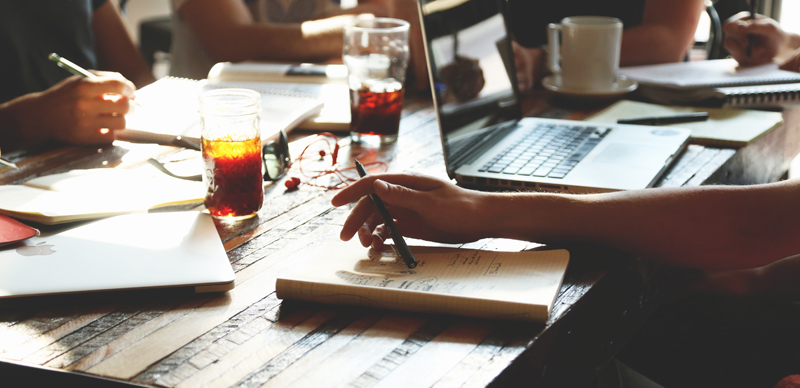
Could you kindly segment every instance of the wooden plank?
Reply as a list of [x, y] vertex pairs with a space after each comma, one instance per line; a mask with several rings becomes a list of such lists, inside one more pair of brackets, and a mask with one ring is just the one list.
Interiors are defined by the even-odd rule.
[[84, 356], [78, 361], [71, 364], [66, 367], [67, 370], [86, 371], [108, 357], [113, 355], [146, 337], [170, 323], [187, 314], [204, 303], [208, 302], [211, 299], [206, 297], [189, 300], [143, 324], [138, 326], [112, 341], [100, 347], [88, 354]]
[[217, 387], [226, 387], [231, 386], [244, 379], [260, 367], [264, 366], [271, 360], [320, 327], [338, 315], [334, 311], [325, 309], [316, 314], [309, 319], [305, 321], [267, 343], [263, 343], [260, 349], [234, 366], [230, 368], [217, 378], [208, 382], [206, 386], [210, 388]]
[[313, 310], [305, 309], [284, 316], [279, 320], [256, 333], [252, 337], [230, 352], [217, 360], [213, 363], [203, 368], [196, 374], [179, 383], [177, 387], [193, 387], [203, 385], [217, 379], [232, 368], [264, 348], [264, 346], [291, 331], [298, 325], [310, 318], [313, 314]]
[[[395, 367], [372, 386], [377, 388], [390, 387], [415, 387], [430, 386], [437, 382], [480, 344], [492, 330], [492, 326], [488, 323], [455, 323], [411, 355], [394, 359], [392, 363]], [[425, 370], [425, 373], [417, 373], [421, 370]]]
[[[16, 342], [21, 345], [13, 347], [9, 346], [8, 350], [1, 354], [0, 357], [15, 360], [19, 360], [37, 350], [42, 348], [75, 331], [119, 307], [115, 305], [108, 305], [97, 308], [86, 314], [81, 315], [69, 320], [50, 330], [45, 331], [40, 334], [36, 333], [31, 337], [20, 336], [18, 332], [16, 338], [3, 340], [3, 344], [12, 344]], [[22, 331], [28, 331], [23, 328], [26, 323], [24, 322], [16, 326], [22, 325]], [[62, 319], [56, 319], [53, 323], [62, 323]]]
[[308, 357], [296, 363], [274, 378], [266, 382], [263, 387], [275, 388], [290, 386], [317, 387], [322, 386], [342, 386], [355, 379], [365, 372], [367, 368], [380, 360], [395, 349], [422, 326], [427, 321], [424, 317], [390, 314], [365, 331], [354, 338], [350, 339], [342, 346], [327, 357]]
[[[270, 326], [276, 321], [280, 313], [276, 309], [281, 302], [273, 294], [255, 303], [229, 320], [200, 336], [167, 357], [162, 359], [136, 376], [135, 381], [150, 384], [164, 379], [168, 379], [179, 382], [193, 374], [187, 372], [191, 370], [196, 371], [203, 368], [203, 363], [213, 363], [220, 357], [232, 349], [232, 345], [245, 341]], [[184, 377], [174, 377], [175, 373], [181, 373]], [[179, 368], [183, 372], [176, 372]]]
[[39, 365], [43, 365], [49, 361], [59, 356], [68, 352], [79, 345], [100, 335], [142, 311], [145, 305], [135, 303], [130, 305], [124, 305], [117, 309], [97, 319], [53, 343], [26, 356], [22, 360], [26, 362]]
[[298, 341], [265, 364], [255, 370], [248, 376], [240, 381], [237, 385], [245, 387], [257, 387], [274, 380], [280, 382], [288, 383], [300, 376], [304, 373], [303, 367], [313, 367], [321, 362], [333, 352], [339, 349], [378, 321], [379, 316], [375, 315], [360, 316], [356, 313], [348, 312], [330, 320]]
[[47, 362], [45, 366], [64, 369], [81, 360], [85, 357], [89, 357], [102, 348], [108, 349], [109, 345], [120, 338], [127, 333], [162, 315], [177, 306], [177, 302], [169, 302], [157, 304], [137, 313], [103, 333], [85, 342], [65, 353]]

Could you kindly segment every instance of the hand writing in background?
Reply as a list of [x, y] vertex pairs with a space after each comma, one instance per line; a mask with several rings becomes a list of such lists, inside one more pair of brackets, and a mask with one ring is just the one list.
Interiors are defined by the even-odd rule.
[[[757, 14], [755, 19], [749, 19], [749, 12], [742, 12], [730, 18], [723, 26], [723, 32], [725, 33], [724, 46], [735, 60], [745, 66], [751, 66], [769, 63], [775, 60], [782, 61], [786, 60], [794, 49], [800, 45], [800, 38], [795, 34], [789, 33], [783, 30], [777, 21]], [[747, 48], [752, 40], [751, 55], [747, 56]], [[798, 71], [797, 66], [788, 70]], [[749, 35], [752, 39], [748, 39]]]
[[125, 128], [125, 115], [130, 109], [130, 97], [134, 95], [135, 85], [118, 73], [106, 72], [96, 72], [98, 78], [69, 77], [43, 92], [26, 95], [10, 102], [21, 136], [28, 140], [33, 139], [48, 139], [74, 144], [88, 144], [111, 143], [114, 139], [112, 130]]
[[367, 176], [339, 192], [332, 200], [332, 204], [338, 207], [359, 200], [347, 219], [340, 235], [343, 240], [350, 240], [357, 232], [362, 245], [380, 249], [383, 245], [383, 240], [390, 237], [383, 225], [380, 216], [366, 195], [376, 193], [384, 202], [395, 219], [399, 230], [404, 236], [446, 243], [468, 242], [491, 236], [494, 228], [487, 220], [491, 217], [484, 217], [480, 211], [489, 207], [481, 205], [487, 194], [458, 187], [449, 182], [428, 176], [403, 174], [381, 174]]

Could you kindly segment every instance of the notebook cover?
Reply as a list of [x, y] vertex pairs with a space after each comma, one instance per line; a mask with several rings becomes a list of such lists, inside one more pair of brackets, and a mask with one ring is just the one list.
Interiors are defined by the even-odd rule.
[[39, 235], [39, 230], [35, 229], [4, 215], [0, 215], [0, 246], [17, 242]]

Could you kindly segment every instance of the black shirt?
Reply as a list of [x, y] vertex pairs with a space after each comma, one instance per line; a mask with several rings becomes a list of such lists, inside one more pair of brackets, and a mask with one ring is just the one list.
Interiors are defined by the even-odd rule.
[[519, 43], [527, 47], [535, 47], [547, 44], [547, 27], [549, 23], [559, 23], [563, 18], [571, 16], [607, 16], [619, 18], [623, 23], [623, 28], [627, 28], [640, 25], [642, 21], [645, 0], [507, 0], [508, 4], [510, 29]]
[[71, 74], [47, 59], [48, 55], [54, 52], [86, 69], [97, 69], [97, 62], [92, 25], [92, 17], [95, 10], [108, 0], [0, 0], [0, 103], [13, 99], [22, 95], [45, 90]]

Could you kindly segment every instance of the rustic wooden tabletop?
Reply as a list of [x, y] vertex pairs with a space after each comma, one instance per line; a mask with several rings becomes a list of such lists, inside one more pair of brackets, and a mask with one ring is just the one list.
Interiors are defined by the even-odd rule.
[[[282, 182], [266, 185], [265, 203], [257, 217], [235, 224], [216, 224], [236, 275], [236, 289], [222, 294], [198, 295], [181, 292], [142, 291], [31, 298], [4, 301], [0, 306], [0, 368], [5, 376], [23, 376], [31, 382], [75, 382], [88, 386], [99, 381], [87, 376], [100, 376], [123, 382], [163, 387], [238, 386], [470, 387], [492, 385], [584, 385], [636, 331], [657, 305], [664, 288], [660, 272], [650, 263], [596, 247], [570, 247], [572, 262], [547, 324], [498, 321], [284, 301], [275, 298], [275, 279], [307, 260], [297, 252], [314, 241], [336, 238], [349, 209], [330, 207], [333, 191], [301, 184], [300, 190], [287, 191]], [[738, 150], [691, 146], [660, 184], [666, 186], [696, 185], [703, 183], [753, 183], [776, 180], [799, 149], [795, 111], [786, 111], [787, 123], [748, 147]], [[105, 147], [65, 147], [49, 145], [3, 155], [21, 167], [16, 170], [0, 169], [0, 184], [21, 183], [30, 178], [74, 169], [99, 167], [138, 168], [148, 157], [175, 158], [176, 148], [124, 143]], [[341, 155], [388, 162], [390, 171], [414, 170], [445, 177], [435, 113], [429, 99], [411, 97], [404, 108], [399, 140], [393, 145], [376, 150], [346, 145]], [[528, 115], [578, 119], [584, 111], [554, 107], [543, 98], [533, 98], [524, 106]], [[492, 250], [520, 250], [536, 247], [536, 243], [502, 240], [483, 240], [467, 245]], [[295, 149], [314, 134], [294, 132]], [[21, 373], [19, 365], [45, 367]]]

